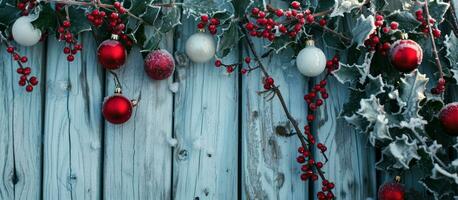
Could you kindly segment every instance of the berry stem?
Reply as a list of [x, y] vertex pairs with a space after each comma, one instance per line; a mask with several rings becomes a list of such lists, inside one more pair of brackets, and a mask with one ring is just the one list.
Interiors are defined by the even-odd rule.
[[[281, 106], [286, 116], [293, 126], [301, 143], [303, 147], [311, 152], [311, 147], [306, 143], [304, 135], [299, 127], [298, 123], [295, 119], [291, 114], [289, 110], [282, 94], [279, 88], [274, 84], [272, 84], [272, 90], [278, 98], [281, 104]], [[255, 59], [258, 64], [259, 68], [262, 72], [265, 77], [271, 77], [268, 72], [266, 68], [261, 61], [261, 60], [257, 52], [254, 47], [254, 44], [249, 36], [249, 35], [243, 26], [243, 23], [240, 23], [239, 25], [242, 32], [245, 36], [244, 37], [248, 44], [249, 48]], [[314, 164], [313, 166], [315, 167], [317, 173], [318, 173], [322, 180], [326, 180], [323, 171]]]
[[[428, 31], [431, 41], [433, 54], [435, 58], [435, 62], [437, 67], [440, 74], [440, 78], [443, 78], [443, 74], [442, 67], [440, 60], [435, 42], [435, 38], [433, 34], [432, 28], [430, 24], [428, 24], [428, 27], [429, 31]], [[427, 19], [427, 22], [429, 22], [431, 17], [429, 13], [428, 2], [428, 0], [425, 0], [424, 3], [424, 8]]]

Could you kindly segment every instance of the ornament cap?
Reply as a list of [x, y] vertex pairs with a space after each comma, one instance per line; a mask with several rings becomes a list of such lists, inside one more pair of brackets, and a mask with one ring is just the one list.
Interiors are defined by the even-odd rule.
[[117, 94], [122, 94], [122, 89], [120, 87], [116, 87], [114, 93]]
[[116, 40], [120, 39], [119, 38], [119, 35], [116, 34], [112, 34], [111, 37], [111, 39]]
[[135, 107], [138, 105], [138, 100], [133, 99], [132, 101], [131, 99], [132, 106]]
[[315, 46], [315, 41], [311, 39], [307, 39], [309, 40], [305, 40], [307, 41], [305, 42], [306, 46]]
[[400, 183], [401, 179], [402, 178], [398, 175], [399, 176], [395, 176], [395, 181], [398, 183]]
[[401, 35], [401, 39], [405, 39], [404, 40], [408, 39], [408, 34], [406, 33], [402, 33]]

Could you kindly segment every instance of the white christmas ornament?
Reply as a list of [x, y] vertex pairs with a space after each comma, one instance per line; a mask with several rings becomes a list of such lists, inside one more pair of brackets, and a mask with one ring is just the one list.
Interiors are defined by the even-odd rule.
[[317, 76], [322, 73], [325, 69], [326, 65], [326, 57], [322, 50], [316, 47], [315, 48], [314, 42], [313, 40], [310, 40], [306, 41], [306, 47], [300, 51], [296, 59], [296, 64], [299, 71], [304, 75], [308, 77], [313, 77]]
[[12, 34], [15, 41], [19, 44], [23, 46], [32, 46], [39, 42], [39, 41], [41, 37], [41, 31], [33, 26], [31, 22], [34, 20], [34, 16], [22, 16], [17, 19], [14, 23], [12, 27]]
[[200, 32], [193, 34], [191, 37], [190, 36], [186, 42], [185, 50], [187, 55], [193, 62], [198, 63], [204, 63], [210, 60], [214, 57], [216, 50], [215, 43], [213, 38], [210, 34], [201, 32]]

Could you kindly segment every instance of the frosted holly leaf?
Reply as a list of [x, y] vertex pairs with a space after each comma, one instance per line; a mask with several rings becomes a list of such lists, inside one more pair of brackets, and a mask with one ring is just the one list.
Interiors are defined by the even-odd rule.
[[397, 106], [399, 107], [398, 111], [392, 111], [393, 114], [400, 114], [402, 110], [407, 104], [407, 103], [402, 100], [399, 94], [399, 90], [395, 89], [394, 86], [390, 85], [388, 87], [387, 85], [388, 91], [389, 91], [387, 95], [389, 99], [393, 100], [395, 101]]
[[420, 117], [418, 113], [420, 109], [420, 104], [419, 104], [421, 100], [425, 99], [425, 91], [428, 80], [425, 75], [416, 70], [409, 74], [405, 74], [405, 77], [400, 79], [399, 90], [401, 100], [407, 104], [403, 113], [406, 118], [416, 117], [416, 118]]
[[237, 45], [240, 38], [240, 36], [237, 23], [236, 22], [232, 22], [227, 28], [222, 29], [222, 34], [218, 35], [218, 42], [217, 47], [218, 51], [217, 51], [220, 58], [224, 57], [229, 54], [232, 49]]
[[[427, 121], [422, 119], [423, 118], [417, 118], [413, 117], [411, 118], [406, 118], [407, 121], [402, 121], [399, 123], [399, 127], [403, 128], [407, 128], [418, 134], [419, 131], [423, 130], [424, 126], [428, 123]], [[421, 138], [422, 140], [425, 138]]]
[[340, 16], [344, 16], [345, 13], [350, 13], [353, 9], [358, 8], [360, 8], [364, 3], [364, 1], [354, 0], [335, 0], [334, 8], [332, 14], [331, 12], [330, 17]]
[[368, 82], [365, 87], [365, 90], [367, 94], [370, 94], [377, 95], [385, 92], [384, 87], [385, 85], [381, 76], [381, 75], [374, 77], [370, 74], [368, 76]]
[[426, 189], [427, 191], [431, 192], [436, 200], [443, 199], [448, 199], [453, 200], [455, 195], [458, 194], [458, 192], [456, 188], [458, 188], [458, 185], [454, 184], [450, 179], [444, 178], [440, 178], [436, 179], [429, 177], [425, 177], [419, 181]]
[[435, 19], [438, 23], [440, 23], [444, 20], [444, 16], [450, 6], [450, 4], [442, 1], [443, 0], [435, 0], [431, 2], [430, 1], [428, 5], [430, 16]]
[[431, 177], [435, 179], [442, 178], [440, 177], [445, 177], [450, 179], [456, 184], [458, 184], [458, 174], [456, 172], [452, 172], [443, 168], [438, 164], [434, 164], [434, 168], [432, 170], [432, 175]]
[[363, 16], [365, 15], [360, 15], [357, 20], [356, 23], [351, 32], [353, 37], [353, 41], [357, 44], [357, 47], [364, 46], [364, 41], [368, 39], [371, 33], [376, 29], [374, 16], [370, 15], [367, 17]]
[[217, 2], [213, 0], [185, 0], [182, 7], [183, 9], [183, 14], [187, 16], [187, 17], [192, 16], [196, 17], [195, 18], [199, 17], [203, 14], [207, 14], [212, 15], [219, 13], [234, 13], [234, 9], [232, 4], [231, 1]]
[[177, 7], [171, 7], [173, 8], [162, 9], [162, 18], [161, 16], [162, 23], [160, 27], [160, 31], [163, 33], [169, 32], [171, 30], [176, 26], [181, 24], [181, 13], [179, 8]]
[[417, 20], [413, 14], [407, 11], [400, 11], [398, 10], [393, 12], [389, 15], [386, 18], [387, 21], [394, 21], [398, 23], [399, 24], [399, 28], [405, 30], [412, 30], [418, 27], [418, 26], [422, 24]]
[[383, 105], [380, 104], [379, 99], [375, 95], [371, 95], [370, 99], [362, 99], [360, 102], [360, 109], [355, 113], [360, 115], [369, 122], [369, 126], [372, 126], [372, 130], [369, 134], [369, 140], [374, 146], [377, 140], [383, 141], [386, 140], [393, 140], [389, 133], [389, 129], [388, 125], [389, 121], [385, 111]]
[[350, 64], [339, 63], [339, 67], [336, 71], [335, 69], [332, 73], [337, 80], [343, 84], [348, 83], [352, 85], [358, 81], [360, 84], [364, 84], [366, 80], [366, 78], [370, 75], [369, 73], [370, 65], [374, 54], [375, 53], [371, 52], [366, 54], [364, 59], [364, 63], [360, 65], [356, 64], [348, 65]]
[[360, 115], [356, 114], [351, 115], [353, 116], [344, 116], [344, 118], [347, 122], [348, 123], [354, 126], [355, 126], [356, 129], [361, 131], [362, 132], [368, 132], [371, 127], [369, 122], [364, 118]]
[[2, 12], [0, 12], [0, 25], [2, 25], [7, 26], [15, 21], [20, 15], [22, 11], [17, 8], [16, 6], [16, 2], [14, 1], [5, 0], [0, 2], [2, 3], [0, 6], [0, 8]]
[[418, 148], [415, 140], [409, 143], [409, 139], [407, 135], [403, 134], [402, 137], [396, 137], [396, 140], [391, 143], [386, 147], [384, 149], [382, 152], [382, 161], [385, 156], [390, 157], [391, 157], [395, 158], [396, 162], [392, 166], [393, 168], [400, 169], [409, 169], [409, 163], [414, 159], [419, 160], [420, 158], [419, 154], [417, 152]]
[[150, 25], [155, 25], [156, 21], [158, 18], [161, 12], [161, 7], [157, 6], [147, 6], [145, 10], [145, 12], [138, 16], [142, 18], [144, 22], [148, 23]]
[[296, 42], [292, 41], [289, 36], [283, 35], [279, 37], [278, 37], [266, 47], [273, 50], [278, 54], [281, 51], [285, 49]]
[[454, 33], [452, 32], [451, 31], [450, 35], [447, 35], [446, 34], [444, 43], [446, 48], [446, 56], [445, 56], [449, 61], [452, 69], [450, 70], [453, 72], [455, 80], [458, 82], [458, 53], [456, 53], [458, 50], [458, 39]]
[[413, 4], [413, 1], [409, 0], [386, 0], [386, 4], [383, 8], [384, 11], [392, 12], [400, 9], [403, 10], [409, 9]]

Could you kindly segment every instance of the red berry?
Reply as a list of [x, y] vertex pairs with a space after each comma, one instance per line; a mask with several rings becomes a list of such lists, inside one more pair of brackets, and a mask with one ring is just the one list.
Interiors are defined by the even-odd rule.
[[207, 22], [208, 22], [209, 17], [207, 16], [209, 15], [202, 15], [201, 17], [201, 21], [206, 23]]
[[306, 20], [308, 24], [309, 22], [309, 24], [314, 22], [314, 16], [310, 14], [311, 15], [307, 15]]
[[399, 24], [396, 22], [391, 22], [390, 27], [390, 28], [394, 30], [398, 29]]
[[64, 26], [62, 27], [69, 28], [71, 25], [70, 21], [66, 20], [65, 20], [62, 25]]
[[435, 28], [435, 29], [432, 30], [433, 35], [435, 38], [439, 38], [441, 35], [441, 31], [440, 30]]
[[32, 92], [33, 90], [33, 86], [31, 85], [27, 85], [26, 88], [27, 93], [28, 92]]
[[264, 18], [266, 15], [266, 13], [262, 11], [259, 11], [257, 16], [260, 18]]
[[423, 11], [421, 10], [417, 10], [415, 13], [417, 17], [420, 16], [424, 15], [423, 14]]
[[383, 27], [382, 29], [383, 33], [387, 33], [390, 32], [391, 29], [388, 27]]
[[259, 13], [260, 9], [256, 7], [254, 7], [254, 9], [253, 7], [251, 11], [253, 15], [257, 15]]
[[269, 85], [273, 85], [274, 83], [274, 79], [272, 77], [268, 77], [265, 79], [265, 83]]
[[317, 162], [316, 165], [318, 168], [322, 168], [323, 167], [323, 163], [321, 162]]
[[24, 56], [19, 60], [23, 63], [26, 63], [28, 60], [29, 59], [25, 56]]
[[228, 66], [226, 69], [226, 70], [228, 73], [232, 73], [234, 70], [233, 66]]
[[216, 67], [220, 67], [222, 64], [221, 60], [217, 60], [216, 59], [215, 64]]
[[245, 61], [248, 65], [251, 61], [251, 58], [249, 57], [245, 57]]
[[376, 15], [375, 19], [376, 17], [376, 21], [383, 21], [384, 19], [385, 18], [381, 15]]
[[27, 67], [23, 69], [23, 74], [25, 75], [29, 75], [31, 72], [31, 68], [29, 67]]
[[245, 74], [249, 71], [247, 69], [243, 68], [242, 70], [241, 68], [241, 73], [244, 74]]
[[319, 22], [320, 26], [326, 26], [327, 21], [325, 20], [327, 19], [323, 18], [322, 19], [321, 18]]
[[298, 1], [294, 1], [291, 3], [291, 7], [295, 9], [299, 9], [300, 7], [300, 3]]
[[283, 10], [281, 9], [277, 9], [276, 11], [276, 15], [279, 17], [283, 16]]
[[8, 47], [7, 50], [8, 53], [13, 53], [14, 51], [14, 47]]
[[29, 80], [30, 83], [32, 83], [30, 84], [34, 86], [38, 84], [38, 81], [36, 77], [34, 76], [32, 76]]
[[314, 115], [310, 114], [307, 116], [307, 120], [310, 122], [314, 120], [315, 119]]
[[115, 8], [119, 9], [120, 7], [121, 9], [121, 3], [119, 2], [114, 2], [114, 4], [113, 4]]
[[296, 159], [297, 162], [300, 163], [304, 163], [305, 161], [305, 157], [303, 156], [298, 156]]
[[308, 174], [301, 174], [300, 176], [301, 180], [306, 181], [307, 180], [309, 176], [306, 175]]
[[72, 55], [68, 55], [67, 58], [68, 61], [70, 62], [74, 61], [74, 56]]
[[214, 25], [219, 25], [220, 23], [220, 21], [216, 18], [212, 18], [210, 21], [211, 24]]
[[69, 54], [71, 51], [72, 50], [68, 47], [65, 47], [63, 50], [63, 51], [65, 54]]

